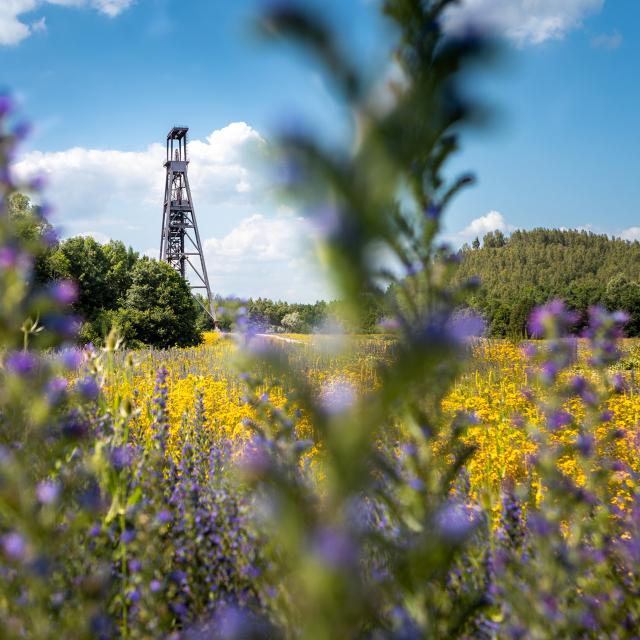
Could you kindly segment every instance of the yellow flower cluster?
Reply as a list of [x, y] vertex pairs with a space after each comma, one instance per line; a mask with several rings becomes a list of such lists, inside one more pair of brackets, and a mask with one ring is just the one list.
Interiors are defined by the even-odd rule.
[[[544, 429], [544, 418], [523, 391], [531, 388], [540, 394], [520, 346], [507, 341], [486, 340], [475, 343], [470, 364], [443, 402], [443, 419], [449, 421], [461, 410], [475, 415], [475, 423], [470, 426], [464, 438], [478, 450], [468, 465], [472, 491], [477, 495], [496, 496], [506, 480], [531, 477], [530, 456], [536, 453], [537, 447], [531, 434], [531, 426]], [[176, 455], [181, 431], [195, 420], [198, 403], [202, 403], [206, 426], [222, 437], [242, 442], [252, 435], [245, 421], [255, 418], [253, 409], [243, 401], [245, 388], [235, 364], [236, 346], [234, 339], [215, 333], [207, 333], [202, 346], [196, 348], [133, 352], [135, 364], [132, 368], [118, 367], [107, 391], [131, 399], [138, 410], [132, 422], [132, 433], [143, 437], [152, 423], [153, 397], [157, 371], [164, 366], [168, 372], [168, 411], [170, 422], [171, 444]], [[264, 339], [275, 347], [286, 349], [290, 365], [305, 378], [313, 390], [322, 394], [337, 384], [344, 385], [356, 393], [373, 388], [378, 384], [378, 364], [389, 355], [390, 340], [383, 337], [353, 337], [346, 339], [322, 336], [279, 335]], [[634, 468], [640, 469], [637, 453], [640, 442], [636, 427], [640, 414], [640, 398], [631, 390], [614, 396], [607, 406], [600, 409], [612, 411], [613, 419], [598, 422], [595, 427], [596, 445], [610, 447], [617, 458]], [[278, 380], [265, 373], [260, 393], [268, 393], [270, 402], [281, 409], [287, 405], [287, 393]], [[572, 445], [578, 436], [577, 427], [569, 424], [545, 435], [553, 442]], [[581, 483], [584, 472], [576, 455], [569, 453], [560, 460], [561, 468]], [[572, 399], [561, 407], [579, 420], [586, 414], [581, 400]], [[591, 375], [581, 346], [581, 355], [573, 373]], [[621, 429], [623, 436], [612, 443], [607, 440], [613, 429]], [[305, 431], [304, 417], [298, 427]], [[629, 479], [621, 477], [623, 486]]]

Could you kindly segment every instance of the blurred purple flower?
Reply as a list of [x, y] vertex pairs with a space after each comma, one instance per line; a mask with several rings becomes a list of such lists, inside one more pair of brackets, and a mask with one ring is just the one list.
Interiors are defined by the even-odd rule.
[[132, 542], [135, 538], [135, 533], [136, 532], [131, 529], [127, 529], [122, 533], [120, 538], [122, 543], [124, 544], [128, 544]]
[[172, 521], [173, 517], [170, 511], [165, 509], [159, 512], [156, 517], [156, 522], [161, 525], [165, 525]]
[[110, 460], [114, 470], [119, 471], [129, 467], [133, 459], [133, 450], [132, 445], [128, 444], [123, 446], [113, 448], [110, 456]]
[[51, 288], [51, 294], [54, 300], [61, 304], [66, 305], [70, 304], [76, 301], [78, 297], [78, 288], [75, 282], [68, 280], [63, 280], [53, 284]]
[[315, 533], [311, 546], [313, 553], [323, 560], [329, 567], [336, 568], [344, 567], [353, 563], [357, 558], [357, 550], [348, 536], [347, 533], [336, 528], [328, 527], [324, 527]]
[[529, 330], [532, 336], [539, 338], [546, 336], [551, 337], [562, 335], [578, 321], [578, 314], [567, 309], [563, 300], [556, 299], [544, 305], [536, 307], [531, 314], [529, 320]]
[[22, 536], [15, 532], [11, 532], [3, 536], [1, 541], [3, 550], [7, 557], [12, 560], [22, 560], [26, 551], [26, 545]]
[[461, 343], [473, 337], [480, 337], [484, 335], [486, 330], [486, 325], [483, 319], [480, 315], [473, 313], [461, 313], [453, 316], [449, 323], [449, 332], [456, 342]]
[[595, 445], [595, 441], [594, 437], [590, 434], [584, 434], [582, 433], [578, 435], [576, 442], [576, 447], [582, 456], [586, 457], [590, 457], [593, 451]]
[[572, 415], [566, 411], [562, 410], [557, 410], [552, 412], [548, 417], [548, 425], [551, 430], [556, 430], [569, 425], [573, 423], [574, 419]]
[[627, 388], [627, 383], [624, 376], [618, 372], [613, 374], [611, 382], [612, 382], [613, 389], [615, 393], [623, 393]]
[[162, 587], [162, 583], [159, 581], [154, 579], [150, 582], [149, 586], [150, 590], [152, 593], [156, 593], [160, 591]]
[[30, 352], [20, 351], [22, 352], [15, 352], [9, 355], [6, 361], [7, 368], [13, 373], [22, 376], [28, 376], [32, 374], [36, 371], [38, 364], [38, 360], [35, 355]]
[[89, 401], [95, 400], [99, 396], [100, 388], [95, 379], [90, 376], [86, 376], [86, 377], [76, 382], [76, 390], [83, 398]]
[[465, 505], [458, 502], [448, 502], [442, 509], [436, 518], [436, 525], [441, 536], [445, 541], [449, 541], [455, 544], [460, 543], [465, 540], [475, 527], [476, 525]]
[[81, 351], [77, 349], [69, 349], [61, 352], [60, 360], [65, 368], [73, 371], [77, 369], [81, 364], [83, 359], [83, 355]]
[[59, 495], [60, 489], [59, 485], [57, 483], [50, 481], [43, 481], [38, 484], [36, 488], [36, 494], [38, 501], [42, 504], [49, 505], [54, 503], [57, 499]]
[[55, 405], [62, 401], [65, 396], [65, 392], [69, 383], [65, 378], [59, 377], [54, 377], [47, 383], [46, 394], [48, 400], [51, 405]]
[[5, 94], [0, 94], [0, 117], [3, 117], [13, 112], [15, 107], [15, 103], [9, 95]]

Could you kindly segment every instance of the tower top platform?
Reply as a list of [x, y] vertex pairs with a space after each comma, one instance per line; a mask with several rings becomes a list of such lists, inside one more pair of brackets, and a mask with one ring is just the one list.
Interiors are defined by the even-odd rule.
[[171, 129], [167, 136], [167, 140], [181, 140], [185, 138], [189, 130], [189, 127], [182, 127], [176, 126]]

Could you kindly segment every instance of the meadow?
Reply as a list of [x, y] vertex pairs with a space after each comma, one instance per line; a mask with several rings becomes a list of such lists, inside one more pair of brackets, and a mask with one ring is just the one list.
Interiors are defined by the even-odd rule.
[[[232, 335], [208, 333], [199, 347], [129, 350], [115, 327], [98, 347], [83, 345], [78, 308], [82, 282], [36, 279], [39, 256], [55, 242], [39, 207], [28, 235], [11, 215], [7, 203], [18, 192], [37, 192], [41, 182], [22, 184], [10, 169], [26, 131], [9, 96], [0, 95], [0, 634], [7, 639], [308, 639], [361, 638], [369, 640], [452, 639], [637, 638], [640, 621], [640, 474], [638, 459], [638, 342], [623, 340], [629, 313], [591, 304], [584, 313], [555, 298], [527, 312], [527, 334], [535, 338], [522, 343], [481, 339], [485, 323], [466, 303], [482, 284], [475, 278], [455, 279], [461, 257], [442, 241], [443, 216], [452, 198], [473, 181], [467, 174], [452, 178], [443, 170], [461, 135], [480, 112], [464, 90], [463, 73], [489, 57], [490, 45], [475, 33], [448, 34], [441, 27], [450, 0], [387, 0], [381, 7], [396, 29], [394, 63], [403, 79], [392, 87], [381, 101], [371, 74], [348, 56], [323, 18], [289, 2], [270, 4], [259, 26], [266, 36], [284, 35], [311, 50], [358, 124], [351, 140], [331, 148], [311, 130], [288, 126], [278, 142], [277, 178], [283, 190], [318, 221], [318, 247], [348, 317], [358, 321], [363, 293], [379, 301], [391, 290], [380, 336], [260, 336], [239, 306]], [[169, 299], [160, 312], [143, 316], [163, 330], [163, 318], [176, 317]]]
[[[529, 425], [545, 428], [546, 417], [532, 397], [545, 397], [558, 391], [562, 385], [583, 376], [591, 377], [589, 362], [589, 344], [582, 339], [575, 342], [576, 360], [551, 389], [546, 389], [527, 356], [527, 342], [494, 339], [472, 339], [468, 346], [468, 362], [442, 402], [441, 424], [446, 425], [463, 413], [471, 418], [463, 439], [474, 448], [474, 455], [466, 466], [471, 496], [499, 512], [503, 486], [531, 479], [536, 474], [531, 460], [538, 448]], [[238, 450], [255, 436], [250, 426], [257, 413], [246, 401], [239, 336], [211, 332], [203, 334], [203, 346], [168, 350], [140, 350], [120, 353], [114, 375], [106, 387], [106, 394], [128, 399], [140, 408], [131, 422], [131, 430], [140, 439], [152, 428], [155, 379], [160, 368], [167, 371], [169, 431], [172, 453], [179, 457], [178, 443], [182, 442], [181, 429], [192, 423], [197, 405], [204, 414], [205, 428], [218, 438], [235, 444]], [[364, 398], [380, 384], [380, 368], [388, 363], [393, 353], [394, 336], [374, 335], [363, 336], [341, 335], [278, 334], [250, 338], [250, 349], [275, 348], [296, 376], [304, 379], [317, 397], [330, 408]], [[596, 432], [596, 446], [613, 429], [622, 432], [615, 445], [615, 457], [635, 472], [640, 472], [638, 422], [640, 418], [640, 398], [636, 381], [640, 340], [628, 339], [621, 343], [621, 360], [610, 370], [621, 390], [600, 407], [605, 420]], [[293, 390], [283, 385], [276, 373], [264, 371], [257, 391], [278, 409], [289, 409], [288, 400]], [[585, 417], [580, 395], [565, 402], [561, 408], [571, 419], [558, 434], [555, 429], [548, 429], [552, 442], [571, 444], [579, 436], [572, 423]], [[567, 453], [561, 461], [561, 468], [579, 484], [584, 481], [577, 456]], [[309, 421], [301, 414], [296, 421], [297, 438], [312, 437]], [[401, 448], [404, 433], [399, 429], [388, 433], [388, 442]], [[311, 455], [321, 462], [321, 452], [315, 447]], [[625, 479], [620, 478], [621, 496], [625, 494]]]

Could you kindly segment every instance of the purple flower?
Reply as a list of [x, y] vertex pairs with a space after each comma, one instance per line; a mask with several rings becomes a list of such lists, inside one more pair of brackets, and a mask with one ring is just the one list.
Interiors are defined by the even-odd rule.
[[622, 393], [626, 390], [627, 386], [626, 380], [622, 374], [618, 372], [612, 376], [612, 385], [615, 393]]
[[167, 509], [161, 511], [157, 514], [156, 519], [157, 523], [161, 525], [164, 525], [172, 521], [172, 514]]
[[352, 563], [356, 558], [356, 550], [352, 542], [344, 531], [334, 528], [328, 527], [324, 527], [315, 534], [312, 544], [313, 552], [319, 557], [329, 566], [333, 568], [339, 568]]
[[21, 376], [28, 376], [34, 373], [37, 367], [38, 363], [36, 356], [29, 352], [21, 351], [10, 354], [6, 361], [7, 368], [12, 372]]
[[119, 471], [123, 470], [125, 468], [129, 467], [133, 459], [133, 450], [130, 444], [126, 444], [128, 445], [112, 448], [110, 459], [114, 470]]
[[568, 311], [563, 300], [556, 299], [542, 306], [536, 307], [531, 314], [529, 320], [529, 330], [532, 336], [538, 338], [546, 336], [551, 337], [562, 335], [577, 322], [578, 316], [575, 312]]
[[58, 404], [63, 398], [68, 385], [67, 379], [60, 377], [52, 378], [47, 385], [47, 397], [49, 402], [53, 405]]
[[150, 582], [149, 586], [150, 590], [152, 593], [156, 593], [161, 590], [163, 584], [159, 581], [154, 579]]
[[459, 543], [466, 539], [475, 527], [475, 523], [464, 505], [458, 502], [450, 502], [444, 506], [436, 518], [436, 525], [443, 540], [452, 542], [454, 544]]
[[594, 449], [595, 441], [591, 434], [579, 434], [576, 441], [576, 447], [577, 449], [583, 457], [590, 457]]
[[425, 212], [425, 217], [429, 220], [435, 221], [439, 219], [441, 214], [441, 209], [438, 205], [434, 203], [430, 203]]
[[141, 569], [142, 566], [139, 560], [135, 559], [131, 559], [129, 563], [129, 570], [133, 573], [138, 573]]
[[3, 117], [13, 112], [15, 105], [13, 100], [6, 94], [0, 94], [0, 117]]
[[38, 501], [42, 504], [49, 505], [54, 503], [57, 499], [60, 491], [60, 487], [57, 483], [50, 481], [43, 481], [38, 484], [36, 488], [36, 494]]
[[559, 429], [565, 426], [572, 424], [573, 420], [573, 416], [569, 413], [563, 410], [558, 410], [552, 412], [548, 417], [548, 424], [550, 429], [555, 430]]
[[88, 376], [76, 382], [76, 389], [81, 396], [85, 399], [91, 401], [96, 399], [99, 395], [100, 389], [95, 379], [90, 376]]
[[469, 312], [456, 315], [449, 321], [449, 332], [456, 342], [461, 343], [473, 337], [481, 337], [486, 332], [486, 325], [483, 319], [480, 315]]
[[135, 538], [135, 532], [130, 529], [126, 529], [121, 535], [121, 542], [124, 544], [128, 544], [132, 542]]
[[605, 410], [600, 414], [599, 419], [600, 422], [610, 422], [614, 417], [614, 413], [610, 410]]
[[26, 550], [26, 545], [22, 536], [15, 532], [11, 532], [2, 537], [2, 548], [7, 557], [12, 560], [20, 560], [24, 557]]
[[78, 297], [78, 288], [75, 282], [68, 280], [63, 280], [53, 284], [51, 288], [51, 294], [54, 300], [61, 304], [66, 305], [70, 304], [76, 301]]
[[62, 352], [60, 359], [64, 367], [72, 371], [77, 369], [81, 365], [83, 358], [82, 351], [75, 349], [69, 349]]

